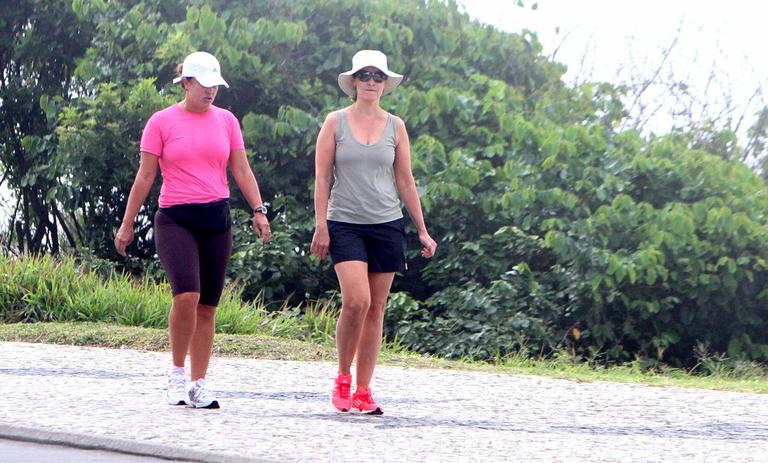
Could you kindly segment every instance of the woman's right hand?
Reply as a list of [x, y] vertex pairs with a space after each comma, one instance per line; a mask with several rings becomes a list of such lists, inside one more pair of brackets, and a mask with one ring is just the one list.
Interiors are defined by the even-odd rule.
[[116, 234], [114, 241], [115, 246], [117, 251], [120, 255], [125, 256], [127, 246], [133, 241], [134, 237], [134, 233], [133, 226], [123, 223]]
[[314, 233], [310, 249], [311, 253], [318, 257], [320, 260], [324, 260], [328, 253], [330, 240], [327, 226], [317, 226]]

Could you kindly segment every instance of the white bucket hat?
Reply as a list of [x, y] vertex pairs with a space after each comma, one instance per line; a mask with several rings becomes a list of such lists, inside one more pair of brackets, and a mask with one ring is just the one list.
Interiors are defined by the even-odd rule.
[[210, 87], [222, 85], [228, 88], [230, 87], [222, 77], [220, 71], [220, 65], [217, 59], [210, 53], [200, 51], [189, 54], [184, 60], [182, 67], [181, 75], [173, 80], [173, 83], [179, 83], [183, 77], [193, 77], [204, 87]]
[[388, 69], [386, 55], [377, 50], [360, 50], [353, 56], [352, 63], [352, 69], [346, 72], [339, 74], [338, 81], [340, 87], [348, 96], [355, 97], [355, 91], [352, 82], [352, 75], [361, 69], [370, 66], [374, 67], [386, 74], [388, 78], [384, 83], [384, 89], [383, 94], [389, 93], [397, 87], [403, 79], [402, 75], [393, 72]]

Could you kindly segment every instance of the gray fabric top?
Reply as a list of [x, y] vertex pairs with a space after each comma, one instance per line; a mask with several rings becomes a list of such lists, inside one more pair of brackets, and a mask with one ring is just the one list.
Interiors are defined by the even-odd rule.
[[349, 128], [344, 111], [340, 111], [336, 136], [336, 147], [334, 163], [334, 180], [329, 199], [327, 218], [336, 221], [359, 224], [375, 224], [389, 222], [403, 217], [400, 201], [395, 182], [394, 165], [396, 141], [395, 118], [390, 113], [382, 136], [377, 142], [367, 145], [356, 140]]

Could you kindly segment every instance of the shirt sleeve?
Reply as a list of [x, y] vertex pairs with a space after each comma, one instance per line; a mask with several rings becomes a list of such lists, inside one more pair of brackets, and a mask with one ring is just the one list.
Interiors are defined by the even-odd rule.
[[230, 151], [232, 151], [240, 149], [244, 149], [245, 146], [241, 129], [238, 119], [230, 112], [228, 112], [229, 127], [230, 137]]
[[157, 122], [157, 118], [153, 115], [147, 122], [143, 131], [140, 144], [140, 151], [149, 153], [161, 157], [163, 150], [163, 145], [162, 136], [159, 124]]

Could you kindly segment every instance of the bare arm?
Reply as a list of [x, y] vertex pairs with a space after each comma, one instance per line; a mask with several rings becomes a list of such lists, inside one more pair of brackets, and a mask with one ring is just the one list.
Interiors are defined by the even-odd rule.
[[[235, 181], [251, 207], [252, 208], [263, 205], [259, 187], [249, 163], [244, 149], [240, 149], [230, 152], [229, 165]], [[265, 214], [256, 211], [253, 215], [252, 223], [254, 230], [260, 238], [263, 244], [267, 243], [271, 234], [269, 223]]]
[[401, 119], [396, 118], [397, 142], [394, 166], [396, 185], [400, 196], [407, 209], [410, 216], [417, 228], [420, 241], [423, 246], [421, 253], [423, 257], [429, 258], [433, 256], [436, 250], [437, 244], [431, 237], [427, 231], [419, 198], [411, 168], [410, 142], [405, 125]]
[[317, 138], [315, 164], [315, 186], [314, 199], [316, 228], [310, 249], [311, 253], [315, 255], [322, 260], [327, 256], [330, 242], [327, 224], [327, 211], [330, 192], [335, 154], [335, 136], [338, 122], [338, 114], [334, 112], [328, 115], [322, 126]]
[[120, 227], [115, 237], [114, 243], [118, 253], [124, 256], [126, 255], [126, 247], [134, 240], [134, 222], [141, 206], [145, 201], [151, 189], [157, 174], [159, 163], [158, 157], [149, 153], [141, 152], [140, 165], [129, 195], [123, 219]]

